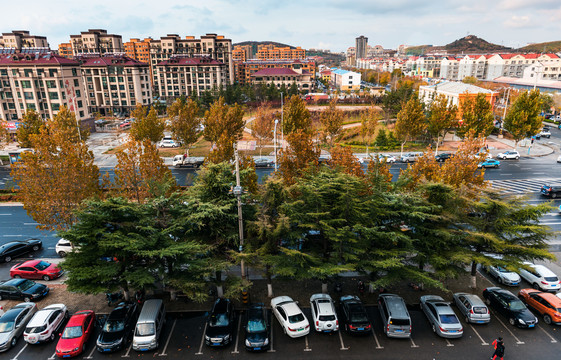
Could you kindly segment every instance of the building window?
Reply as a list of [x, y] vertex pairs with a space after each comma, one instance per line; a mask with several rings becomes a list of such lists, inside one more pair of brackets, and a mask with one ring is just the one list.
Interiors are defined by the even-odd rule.
[[58, 93], [56, 92], [51, 92], [47, 93], [49, 94], [49, 99], [52, 100], [58, 100], [59, 98]]
[[21, 83], [21, 87], [24, 88], [31, 88], [31, 82], [27, 80], [22, 80]]

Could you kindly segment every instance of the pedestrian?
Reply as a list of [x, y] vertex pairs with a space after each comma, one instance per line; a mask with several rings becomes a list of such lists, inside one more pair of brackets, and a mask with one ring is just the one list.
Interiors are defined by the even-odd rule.
[[495, 351], [491, 360], [496, 360], [498, 359], [503, 360], [505, 348], [504, 343], [502, 337], [498, 337], [498, 339], [495, 339], [492, 344], [494, 345]]

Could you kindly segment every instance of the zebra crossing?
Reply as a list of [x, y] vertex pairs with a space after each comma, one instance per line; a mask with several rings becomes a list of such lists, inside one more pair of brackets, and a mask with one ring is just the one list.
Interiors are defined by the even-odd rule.
[[561, 179], [557, 178], [534, 178], [532, 179], [520, 179], [498, 180], [487, 180], [491, 185], [493, 189], [497, 190], [501, 193], [506, 194], [519, 194], [540, 193], [542, 185], [547, 184], [561, 184]]

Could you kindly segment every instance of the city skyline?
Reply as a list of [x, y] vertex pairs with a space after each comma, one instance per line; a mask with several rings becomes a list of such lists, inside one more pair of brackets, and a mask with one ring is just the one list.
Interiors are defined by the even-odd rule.
[[360, 35], [368, 37], [370, 46], [379, 44], [386, 48], [397, 48], [400, 44], [417, 45], [445, 45], [470, 33], [495, 44], [518, 48], [532, 42], [542, 42], [560, 40], [561, 26], [561, 4], [556, 0], [501, 0], [494, 4], [481, 0], [475, 0], [468, 3], [456, 0], [421, 3], [414, 0], [398, 0], [391, 2], [360, 0], [350, 3], [340, 0], [325, 0], [320, 7], [289, 0], [281, 3], [267, 0], [230, 1], [210, 0], [203, 5], [198, 2], [170, 0], [164, 8], [157, 2], [135, 2], [127, 0], [117, 2], [104, 0], [95, 3], [77, 0], [70, 4], [61, 0], [42, 2], [32, 0], [23, 7], [15, 1], [4, 5], [5, 14], [11, 14], [4, 19], [2, 32], [26, 29], [33, 34], [46, 36], [52, 49], [56, 49], [59, 43], [69, 41], [70, 35], [94, 28], [106, 29], [109, 33], [122, 35], [124, 41], [134, 38], [152, 37], [156, 39], [169, 34], [201, 36], [206, 33], [217, 33], [232, 39], [233, 43], [251, 40], [256, 41], [274, 41], [307, 48], [320, 48], [340, 52], [355, 44], [355, 38]]

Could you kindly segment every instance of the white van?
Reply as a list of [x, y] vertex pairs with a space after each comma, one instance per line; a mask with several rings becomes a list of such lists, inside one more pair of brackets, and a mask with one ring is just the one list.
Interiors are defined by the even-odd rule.
[[156, 349], [159, 345], [159, 341], [165, 321], [165, 309], [161, 299], [152, 299], [146, 301], [143, 306], [136, 325], [133, 339], [132, 348], [137, 351], [146, 351]]

